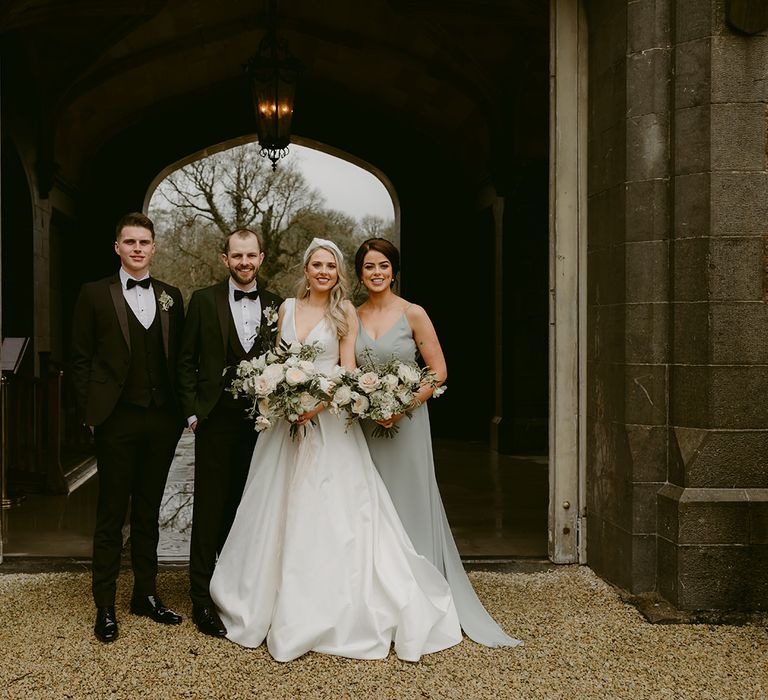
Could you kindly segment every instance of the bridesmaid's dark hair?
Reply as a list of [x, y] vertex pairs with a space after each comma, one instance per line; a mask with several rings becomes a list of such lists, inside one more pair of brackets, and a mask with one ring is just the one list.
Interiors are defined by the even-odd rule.
[[372, 250], [382, 254], [388, 259], [392, 267], [393, 281], [396, 281], [400, 266], [400, 255], [398, 250], [389, 240], [382, 238], [370, 238], [363, 242], [358, 249], [355, 256], [355, 270], [359, 281], [362, 277], [362, 272], [365, 255]]

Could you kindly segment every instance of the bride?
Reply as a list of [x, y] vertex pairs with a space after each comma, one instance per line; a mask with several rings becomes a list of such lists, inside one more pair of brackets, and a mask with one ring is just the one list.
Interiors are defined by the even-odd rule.
[[[393, 642], [398, 657], [409, 662], [459, 643], [462, 638], [455, 605], [447, 582], [432, 564], [415, 552], [373, 463], [359, 425], [345, 429], [344, 419], [322, 410], [322, 406], [298, 419], [307, 431], [298, 441], [291, 440], [288, 421], [281, 421], [262, 435], [253, 453], [249, 475], [235, 520], [212, 577], [210, 591], [231, 640], [246, 647], [257, 647], [266, 639], [268, 651], [278, 661], [289, 661], [311, 651], [362, 659], [386, 658]], [[284, 341], [320, 342], [324, 349], [314, 362], [320, 371], [330, 371], [337, 363], [353, 368], [358, 316], [346, 297], [341, 251], [333, 242], [314, 238], [304, 255], [304, 279], [296, 299], [287, 299], [279, 310], [279, 334]]]

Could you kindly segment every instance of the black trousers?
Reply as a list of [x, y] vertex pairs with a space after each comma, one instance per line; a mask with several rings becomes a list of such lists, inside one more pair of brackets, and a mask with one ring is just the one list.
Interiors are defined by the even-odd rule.
[[131, 560], [134, 577], [134, 596], [154, 595], [157, 570], [157, 548], [159, 536], [159, 512], [167, 477], [182, 428], [182, 423], [177, 412], [168, 408], [151, 406], [147, 408], [119, 403], [108, 419], [94, 431], [99, 482], [96, 525], [93, 544], [92, 583], [93, 596], [96, 606], [114, 606], [117, 580], [120, 568], [122, 544], [122, 529], [130, 503]]
[[243, 407], [223, 398], [207, 418], [199, 422], [195, 434], [195, 466], [193, 520], [190, 550], [190, 595], [194, 605], [212, 606], [209, 587], [217, 556], [221, 551], [232, 524], [244, 489], [257, 436], [252, 419], [245, 417]]

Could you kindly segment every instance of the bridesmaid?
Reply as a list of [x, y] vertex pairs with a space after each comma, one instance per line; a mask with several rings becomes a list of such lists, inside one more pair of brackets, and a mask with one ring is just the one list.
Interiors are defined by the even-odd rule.
[[[393, 439], [372, 438], [373, 423], [365, 420], [363, 428], [372, 458], [388, 490], [404, 526], [417, 552], [427, 558], [446, 578], [452, 590], [461, 625], [468, 637], [481, 644], [492, 647], [517, 645], [521, 642], [506, 635], [480, 603], [465, 572], [447, 520], [435, 477], [428, 410], [425, 403], [432, 396], [433, 387], [423, 386], [415, 396], [421, 404], [411, 414], [411, 419], [402, 420], [403, 414], [381, 423], [385, 428], [397, 423], [399, 430]], [[364, 362], [364, 352], [369, 349], [377, 361], [387, 362], [393, 355], [404, 361], [415, 361], [417, 352], [437, 376], [439, 383], [445, 382], [447, 374], [446, 362], [433, 325], [422, 307], [407, 302], [392, 291], [399, 269], [399, 252], [393, 244], [382, 238], [370, 238], [361, 245], [355, 256], [356, 274], [368, 292], [368, 299], [358, 309], [360, 325], [356, 341], [357, 364]]]

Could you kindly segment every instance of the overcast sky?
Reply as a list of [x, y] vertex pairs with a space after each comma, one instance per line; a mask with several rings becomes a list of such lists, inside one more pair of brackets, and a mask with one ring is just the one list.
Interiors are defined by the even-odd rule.
[[391, 197], [379, 179], [367, 171], [349, 162], [310, 148], [292, 144], [286, 160], [293, 160], [299, 164], [303, 173], [312, 187], [318, 189], [325, 198], [327, 208], [343, 211], [359, 220], [367, 214], [378, 216], [386, 220], [394, 220], [394, 210]]

